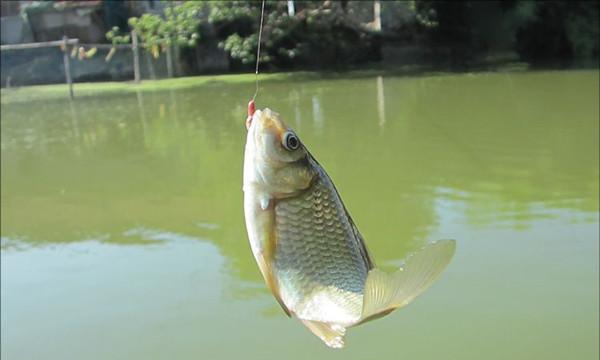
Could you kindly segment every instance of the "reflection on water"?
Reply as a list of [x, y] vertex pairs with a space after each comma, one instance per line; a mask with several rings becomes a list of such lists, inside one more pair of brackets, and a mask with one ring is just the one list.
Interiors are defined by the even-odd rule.
[[[422, 346], [425, 332], [441, 354], [454, 354], [456, 358], [526, 358], [597, 357], [599, 160], [598, 149], [598, 71], [454, 75], [405, 78], [387, 77], [263, 84], [257, 106], [269, 106], [283, 115], [330, 174], [379, 264], [393, 263], [428, 240], [458, 238], [458, 257], [432, 293], [379, 325], [358, 328], [352, 333], [345, 358], [362, 358], [361, 349], [386, 357], [400, 353], [418, 358], [439, 358], [434, 350]], [[122, 328], [102, 343], [118, 344], [113, 351], [142, 358], [194, 357], [229, 358], [243, 353], [222, 349], [228, 337], [241, 342], [245, 357], [265, 358], [273, 346], [290, 355], [295, 347], [319, 357], [330, 354], [300, 328], [283, 318], [264, 289], [247, 243], [242, 210], [241, 171], [245, 131], [243, 124], [245, 105], [253, 85], [212, 85], [180, 91], [150, 92], [64, 101], [17, 103], [2, 106], [1, 135], [2, 337], [2, 357], [31, 358], [43, 353], [59, 358], [69, 358], [64, 338], [73, 337], [80, 346], [71, 354], [83, 354], [97, 336], [115, 326]], [[442, 341], [443, 331], [477, 337], [479, 353], [466, 350], [473, 341], [459, 337]], [[35, 352], [21, 352], [29, 338], [43, 336], [55, 331]], [[260, 337], [253, 326], [269, 334], [280, 334], [275, 345]], [[391, 348], [389, 341], [401, 333], [409, 342]], [[520, 308], [506, 297], [516, 291], [523, 296]], [[554, 335], [543, 329], [560, 325], [569, 327]], [[499, 341], [514, 344], [500, 352], [492, 345]], [[249, 319], [232, 335], [228, 327], [242, 320]], [[139, 345], [122, 339], [141, 332]], [[103, 348], [93, 358], [115, 357]], [[559, 284], [578, 297], [562, 296]], [[454, 309], [454, 314], [442, 314], [437, 306]], [[37, 299], [49, 300], [50, 315]], [[480, 327], [493, 327], [485, 319], [500, 326], [480, 333]], [[510, 352], [523, 347], [531, 357]], [[501, 327], [517, 327], [510, 336]], [[89, 321], [97, 327], [82, 333]], [[490, 313], [477, 299], [495, 308]], [[551, 342], [559, 335], [563, 342]]]
[[378, 123], [381, 128], [383, 128], [385, 124], [386, 120], [385, 111], [385, 95], [383, 81], [383, 76], [377, 76], [377, 110], [379, 122]]

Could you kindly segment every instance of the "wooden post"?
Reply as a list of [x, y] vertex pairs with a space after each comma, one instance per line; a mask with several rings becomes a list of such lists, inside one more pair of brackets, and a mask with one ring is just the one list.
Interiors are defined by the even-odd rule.
[[373, 26], [374, 30], [379, 31], [383, 30], [382, 29], [381, 20], [381, 5], [380, 0], [375, 0], [373, 4], [374, 8], [374, 15]]
[[69, 93], [70, 99], [74, 99], [73, 88], [73, 84], [71, 74], [70, 62], [70, 58], [67, 50], [68, 40], [67, 36], [63, 36], [63, 61], [66, 80], [67, 85], [68, 83], [69, 89]]
[[172, 53], [172, 49], [171, 45], [168, 45], [166, 51], [166, 55], [167, 67], [168, 77], [171, 78], [173, 77], [173, 68]]
[[140, 81], [140, 72], [139, 51], [137, 34], [134, 29], [131, 31], [132, 43], [133, 58], [134, 74], [134, 81], [137, 83], [141, 82]]

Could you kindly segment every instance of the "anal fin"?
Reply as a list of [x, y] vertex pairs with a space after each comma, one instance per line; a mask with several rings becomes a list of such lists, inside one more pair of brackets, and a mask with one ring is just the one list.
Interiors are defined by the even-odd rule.
[[428, 245], [407, 259], [404, 267], [391, 275], [375, 268], [369, 271], [365, 285], [361, 323], [386, 315], [395, 309], [406, 305], [433, 284], [450, 262], [455, 252], [455, 240], [442, 240]]
[[340, 348], [344, 347], [344, 339], [346, 328], [340, 325], [334, 324], [330, 324], [322, 322], [306, 320], [301, 320], [305, 326], [318, 337], [328, 346], [332, 348]]

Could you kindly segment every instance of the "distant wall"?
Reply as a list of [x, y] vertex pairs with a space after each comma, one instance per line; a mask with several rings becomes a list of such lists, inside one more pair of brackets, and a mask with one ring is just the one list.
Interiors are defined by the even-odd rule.
[[77, 38], [86, 43], [97, 43], [105, 41], [105, 28], [97, 7], [88, 6], [90, 7], [77, 7], [67, 8], [59, 10], [55, 9], [51, 9], [41, 12], [32, 12], [28, 14], [29, 21], [35, 40], [39, 42], [60, 39], [64, 34], [71, 38]]
[[[63, 59], [63, 53], [59, 47], [19, 50], [5, 50], [0, 53], [1, 69], [1, 87], [59, 83], [65, 82]], [[72, 78], [74, 82], [107, 81], [128, 81], [133, 79], [133, 55], [130, 49], [118, 49], [110, 61], [105, 60], [109, 48], [100, 48], [93, 57], [81, 60], [76, 56], [70, 58]], [[225, 52], [213, 45], [204, 44], [194, 49], [183, 49], [175, 66], [175, 75], [181, 76], [205, 73], [223, 73], [229, 70], [228, 58]], [[166, 55], [162, 54], [157, 60], [148, 52], [140, 47], [140, 71], [142, 79], [158, 79], [167, 77]], [[90, 49], [88, 45], [83, 45], [86, 51]], [[67, 49], [70, 57], [72, 48]]]
[[12, 15], [10, 16], [1, 16], [0, 21], [1, 26], [0, 39], [2, 44], [15, 44], [28, 42], [32, 42], [33, 38], [31, 30], [29, 26], [20, 15]]
[[[59, 47], [50, 47], [35, 49], [1, 51], [1, 75], [2, 87], [55, 83], [65, 82], [63, 59], [63, 53]], [[92, 59], [79, 60], [75, 57], [70, 59], [73, 78], [75, 82], [88, 80], [126, 80], [133, 77], [133, 72], [130, 60], [125, 52], [117, 52], [110, 63], [106, 63], [100, 51]]]

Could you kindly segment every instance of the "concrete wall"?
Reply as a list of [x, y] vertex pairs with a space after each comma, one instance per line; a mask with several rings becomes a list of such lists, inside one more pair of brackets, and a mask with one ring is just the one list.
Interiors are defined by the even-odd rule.
[[[0, 57], [1, 64], [0, 79], [0, 87], [13, 86], [21, 86], [39, 84], [64, 83], [65, 79], [63, 60], [63, 53], [58, 46], [50, 48], [45, 48], [21, 50], [6, 50], [1, 52]], [[119, 49], [109, 62], [104, 60], [110, 49], [98, 49], [93, 57], [81, 60], [76, 56], [70, 59], [73, 82], [108, 81], [128, 81], [133, 80], [133, 57], [131, 49]], [[223, 73], [229, 69], [228, 58], [224, 51], [216, 47], [204, 44], [195, 49], [185, 50], [180, 57], [182, 66], [174, 67], [179, 70], [178, 76], [193, 75], [205, 73]], [[147, 51], [140, 49], [140, 71], [142, 79], [158, 79], [167, 77], [166, 55], [162, 54], [157, 60]], [[89, 47], [84, 45], [85, 49], [89, 51]], [[69, 56], [73, 48], [69, 48]]]
[[78, 8], [74, 7], [61, 10], [50, 10], [42, 12], [36, 12], [29, 14], [29, 20], [35, 41], [39, 42], [56, 40], [61, 38], [65, 34], [71, 38], [78, 38], [81, 42], [88, 43], [99, 43], [105, 41], [105, 34], [107, 30], [104, 26], [99, 11], [99, 7], [90, 7]]
[[1, 25], [0, 38], [1, 44], [15, 44], [28, 42], [32, 42], [33, 38], [31, 30], [29, 26], [20, 15], [13, 15], [9, 16], [4, 16], [0, 18], [0, 27]]

